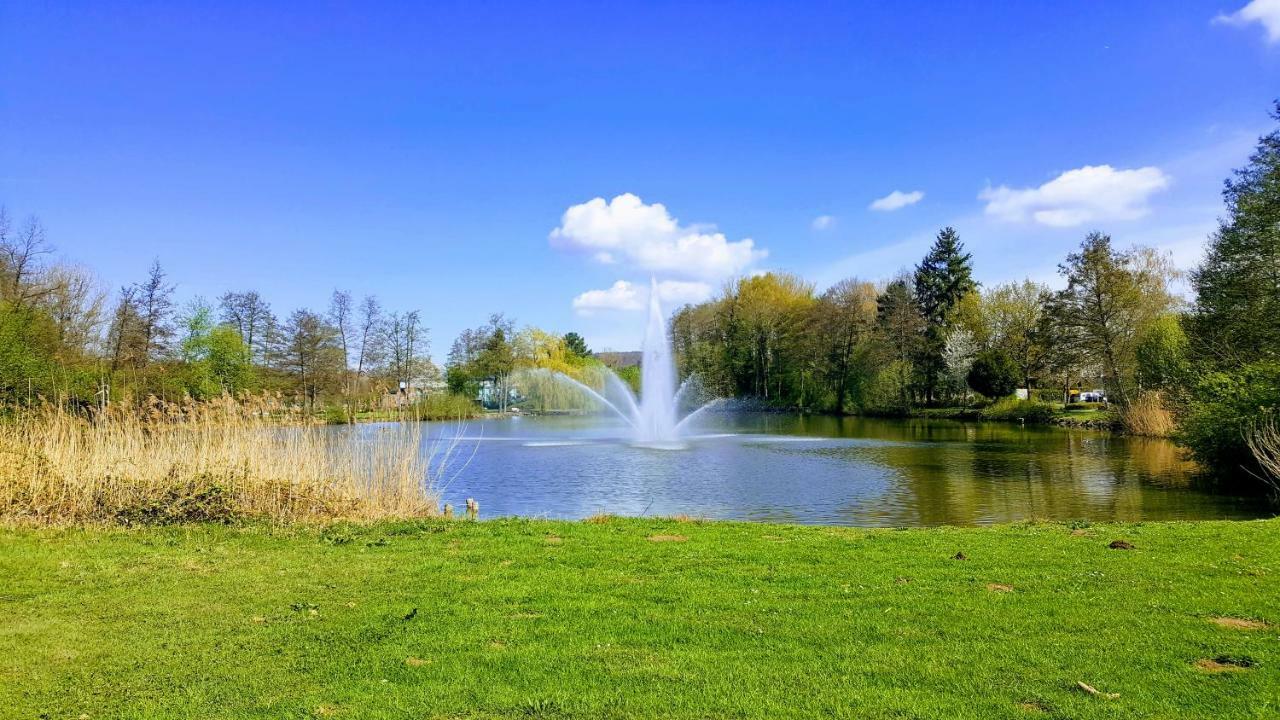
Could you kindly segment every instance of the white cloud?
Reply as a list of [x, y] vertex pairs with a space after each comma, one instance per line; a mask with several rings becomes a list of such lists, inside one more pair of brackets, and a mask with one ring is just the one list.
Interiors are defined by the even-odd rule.
[[[588, 315], [604, 310], [636, 311], [646, 308], [649, 297], [649, 288], [620, 279], [607, 289], [588, 290], [573, 298], [573, 307], [579, 314]], [[658, 295], [660, 303], [668, 310], [690, 303], [697, 303], [710, 298], [713, 289], [709, 284], [701, 282], [678, 281], [666, 280], [658, 283]]]
[[609, 264], [628, 264], [638, 269], [706, 279], [720, 279], [740, 273], [768, 255], [766, 250], [756, 248], [753, 240], [748, 238], [731, 242], [713, 226], [703, 225], [682, 226], [660, 203], [646, 204], [634, 194], [625, 193], [608, 202], [600, 197], [568, 208], [562, 216], [561, 224], [549, 234], [552, 245], [588, 252], [598, 262]]
[[831, 228], [835, 225], [836, 217], [829, 215], [820, 215], [811, 222], [811, 228], [816, 231], [823, 231]]
[[872, 210], [888, 212], [897, 210], [917, 203], [922, 200], [924, 196], [924, 192], [918, 190], [905, 193], [899, 190], [895, 190], [884, 197], [874, 200], [869, 207]]
[[1237, 26], [1246, 26], [1255, 22], [1261, 24], [1266, 30], [1268, 42], [1273, 43], [1280, 41], [1280, 0], [1253, 0], [1232, 14], [1220, 14], [1213, 19], [1214, 24], [1225, 24]]
[[1004, 186], [983, 189], [978, 198], [986, 202], [985, 213], [1000, 220], [1019, 222], [1030, 220], [1053, 227], [1072, 227], [1091, 222], [1138, 219], [1149, 213], [1148, 201], [1150, 196], [1169, 187], [1170, 178], [1157, 167], [1116, 170], [1107, 164], [1070, 170], [1036, 188], [1014, 189]]

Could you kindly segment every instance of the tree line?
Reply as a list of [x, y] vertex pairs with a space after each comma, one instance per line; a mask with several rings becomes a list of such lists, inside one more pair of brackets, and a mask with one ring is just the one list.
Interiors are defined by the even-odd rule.
[[179, 307], [175, 300], [175, 288], [159, 261], [153, 262], [143, 278], [110, 294], [98, 285], [89, 271], [72, 264], [52, 261], [53, 248], [38, 217], [16, 224], [5, 208], [0, 207], [0, 401], [9, 406], [44, 399], [88, 405], [153, 396], [170, 400], [188, 396], [200, 400], [226, 394], [265, 391], [284, 393], [308, 409], [330, 401], [363, 402], [440, 376], [429, 358], [429, 337], [418, 310], [386, 311], [375, 295], [366, 295], [357, 302], [349, 291], [334, 290], [327, 310], [299, 308], [280, 318], [257, 290], [229, 291], [213, 301], [198, 297]]
[[[1070, 402], [1075, 392], [1101, 388], [1122, 422], [1134, 429], [1169, 427], [1206, 469], [1242, 484], [1275, 483], [1248, 444], [1263, 428], [1275, 426], [1280, 400], [1280, 131], [1263, 137], [1246, 165], [1225, 182], [1226, 214], [1209, 240], [1205, 261], [1186, 278], [1163, 253], [1147, 247], [1120, 248], [1107, 233], [1091, 232], [1060, 262], [1061, 289], [1027, 279], [983, 288], [974, 280], [972, 259], [954, 228], [943, 228], [924, 257], [912, 269], [881, 283], [850, 277], [821, 292], [794, 274], [774, 273], [731, 280], [714, 299], [677, 310], [671, 324], [681, 376], [698, 375], [715, 395], [755, 398], [777, 406], [843, 413], [908, 413], [928, 407], [981, 405], [1026, 388], [1029, 398], [1013, 411], [1024, 418]], [[1188, 300], [1175, 290], [1185, 281], [1194, 295]]]

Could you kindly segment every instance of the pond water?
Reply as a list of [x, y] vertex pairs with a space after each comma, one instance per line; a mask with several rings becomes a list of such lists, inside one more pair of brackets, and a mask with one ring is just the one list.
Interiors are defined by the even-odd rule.
[[[685, 515], [710, 518], [887, 527], [990, 524], [1031, 519], [1109, 521], [1270, 517], [1273, 513], [1263, 499], [1218, 495], [1194, 487], [1191, 467], [1172, 443], [1085, 430], [931, 420], [897, 420], [790, 415], [710, 413], [683, 449], [639, 447], [628, 442], [626, 428], [599, 417], [502, 417], [468, 422], [452, 469], [470, 459], [443, 490], [444, 499], [460, 510], [468, 496], [480, 501], [482, 517], [510, 515], [577, 519], [601, 512], [626, 515]], [[431, 435], [456, 434], [454, 426], [430, 424]]]

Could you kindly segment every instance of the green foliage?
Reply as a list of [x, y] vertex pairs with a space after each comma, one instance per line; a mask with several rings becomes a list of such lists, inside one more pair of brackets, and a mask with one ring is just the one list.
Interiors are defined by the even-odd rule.
[[641, 382], [642, 374], [640, 365], [633, 365], [621, 368], [615, 371], [617, 376], [627, 384], [637, 394], [641, 392]]
[[197, 299], [190, 307], [183, 321], [185, 331], [180, 346], [180, 355], [186, 366], [182, 367], [185, 390], [196, 399], [208, 399], [224, 393], [234, 394], [249, 387], [252, 381], [252, 368], [249, 362], [249, 353], [239, 331], [227, 325], [214, 325], [212, 307]]
[[17, 307], [7, 302], [0, 302], [0, 402], [26, 402], [29, 396], [41, 395], [50, 396], [54, 390], [54, 374], [57, 370], [55, 355], [57, 349], [56, 332], [52, 319], [45, 313], [33, 307]]
[[1022, 421], [1031, 424], [1040, 424], [1052, 422], [1055, 416], [1055, 406], [1046, 402], [1031, 400], [1021, 400], [1015, 397], [1006, 397], [994, 402], [981, 410], [981, 418], [985, 420]]
[[[1223, 195], [1228, 214], [1211, 240], [1204, 262], [1191, 276], [1198, 297], [1191, 323], [1197, 352], [1214, 364], [1226, 366], [1252, 361], [1280, 359], [1280, 232], [1280, 129], [1261, 138], [1248, 164], [1227, 180]], [[1280, 121], [1280, 105], [1278, 101], [1272, 117]]]
[[1011, 394], [1017, 389], [1021, 370], [1011, 357], [1001, 349], [991, 349], [979, 353], [974, 360], [967, 377], [968, 385], [977, 392], [990, 398], [1003, 398]]
[[1177, 316], [1170, 314], [1159, 317], [1139, 331], [1136, 347], [1136, 364], [1138, 385], [1144, 389], [1165, 390], [1179, 390], [1188, 379], [1190, 372], [1188, 356], [1188, 339]]
[[944, 380], [946, 339], [954, 322], [953, 314], [962, 299], [978, 288], [972, 277], [971, 255], [963, 251], [963, 245], [954, 229], [948, 226], [939, 233], [930, 251], [916, 268], [913, 277], [915, 298], [925, 322], [924, 334], [918, 349], [917, 369], [923, 379], [923, 390], [926, 402], [931, 403], [939, 397], [939, 390]]
[[582, 336], [575, 332], [569, 332], [564, 335], [563, 339], [566, 349], [572, 354], [580, 358], [586, 358], [591, 356], [591, 352]]
[[1280, 410], [1280, 362], [1261, 361], [1244, 365], [1230, 371], [1215, 371], [1204, 374], [1195, 388], [1194, 395], [1184, 416], [1177, 436], [1190, 450], [1202, 467], [1221, 482], [1261, 488], [1260, 471], [1245, 439], [1245, 433]]

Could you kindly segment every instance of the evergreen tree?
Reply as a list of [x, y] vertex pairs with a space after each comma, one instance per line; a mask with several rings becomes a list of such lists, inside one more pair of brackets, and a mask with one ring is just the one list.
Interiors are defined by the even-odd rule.
[[563, 339], [566, 349], [575, 356], [582, 358], [589, 357], [591, 352], [582, 336], [575, 332], [570, 332], [564, 335]]
[[964, 252], [963, 244], [954, 228], [946, 227], [938, 235], [929, 253], [915, 269], [913, 280], [916, 300], [925, 323], [925, 329], [917, 363], [922, 379], [926, 403], [936, 401], [937, 391], [946, 371], [945, 355], [947, 338], [952, 319], [952, 312], [963, 298], [978, 287], [972, 277], [971, 255]]

